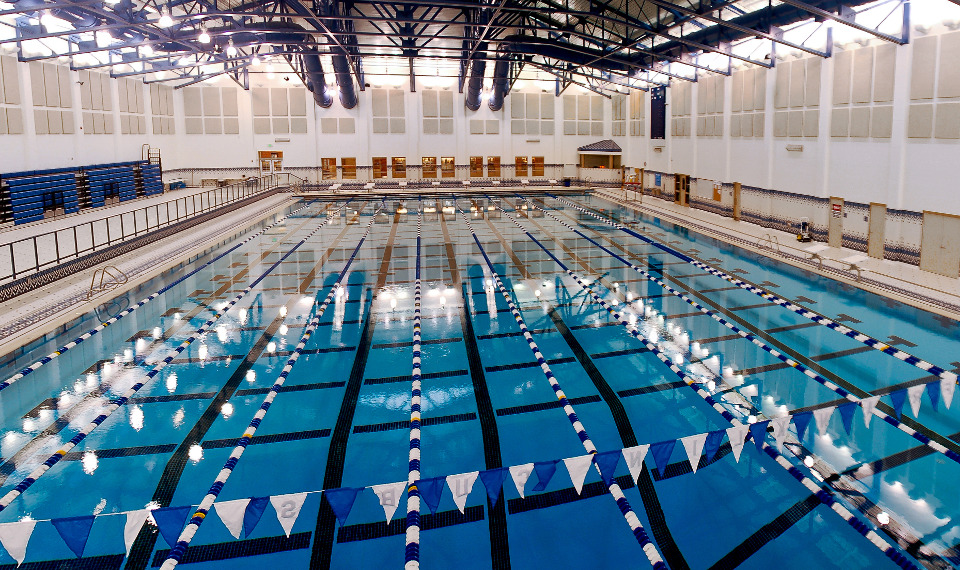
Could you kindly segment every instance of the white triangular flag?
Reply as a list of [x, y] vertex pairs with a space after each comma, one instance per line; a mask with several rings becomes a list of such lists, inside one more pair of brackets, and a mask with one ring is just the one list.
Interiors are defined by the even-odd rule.
[[690, 465], [694, 473], [696, 473], [707, 435], [707, 433], [702, 433], [680, 438], [680, 440], [687, 453]]
[[869, 428], [873, 413], [880, 396], [873, 396], [861, 399], [860, 404], [863, 410], [865, 427]]
[[746, 436], [749, 430], [749, 425], [736, 425], [726, 430], [727, 435], [730, 443], [732, 452], [735, 457], [735, 459], [738, 463], [743, 448]]
[[244, 515], [250, 500], [250, 498], [213, 503], [217, 514], [230, 533], [237, 539], [239, 539], [243, 526]]
[[303, 504], [307, 496], [307, 492], [271, 496], [270, 501], [276, 512], [280, 524], [288, 538], [293, 527], [299, 515]]
[[788, 429], [792, 418], [790, 414], [783, 416], [774, 418], [769, 421], [773, 429], [773, 435], [779, 449], [783, 450], [783, 443], [788, 433]]
[[639, 475], [643, 468], [644, 464], [644, 460], [649, 448], [649, 444], [640, 445], [623, 449], [622, 452], [629, 471], [635, 483], [638, 482]]
[[941, 393], [944, 404], [947, 409], [949, 409], [951, 404], [956, 386], [956, 380], [950, 379], [942, 379], [940, 382]]
[[480, 472], [477, 471], [446, 476], [446, 481], [452, 493], [454, 502], [458, 507], [461, 513], [465, 514], [465, 504], [468, 497]]
[[835, 406], [831, 406], [826, 408], [817, 409], [813, 411], [814, 418], [820, 435], [822, 436], [826, 434], [829, 424], [830, 419], [835, 409]]
[[144, 523], [150, 515], [149, 510], [145, 509], [127, 512], [124, 530], [124, 539], [127, 556], [128, 554]]
[[578, 494], [581, 494], [582, 489], [586, 475], [592, 463], [593, 455], [585, 455], [575, 457], [562, 459], [567, 469], [573, 484]]
[[521, 497], [524, 498], [524, 487], [526, 482], [534, 469], [533, 463], [528, 463], [509, 467], [509, 471], [513, 479], [517, 489]]
[[913, 414], [915, 418], [918, 417], [921, 404], [921, 399], [926, 386], [925, 384], [919, 384], [908, 388], [907, 389], [908, 399], [910, 403]]
[[27, 546], [31, 536], [37, 523], [35, 520], [25, 520], [23, 521], [0, 524], [0, 542], [6, 550], [10, 556], [16, 560], [18, 566], [22, 563], [25, 557]]
[[387, 523], [389, 524], [395, 514], [407, 485], [405, 481], [400, 482], [376, 485], [370, 487], [377, 496], [382, 507], [383, 507]]

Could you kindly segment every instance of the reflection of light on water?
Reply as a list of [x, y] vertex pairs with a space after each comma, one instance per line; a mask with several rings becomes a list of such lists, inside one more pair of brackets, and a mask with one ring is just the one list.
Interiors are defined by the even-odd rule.
[[133, 359], [133, 350], [128, 348], [124, 350], [123, 357], [123, 361], [126, 362], [131, 362]]
[[225, 343], [228, 337], [226, 326], [221, 324], [216, 327], [216, 331], [218, 339], [221, 343]]
[[279, 328], [279, 331], [281, 335], [285, 335], [287, 334], [289, 330], [287, 325], [285, 324], [281, 324]]
[[835, 445], [833, 438], [829, 434], [821, 435], [817, 434], [815, 438], [815, 454], [834, 469], [839, 472], [845, 470], [849, 467], [858, 463], [853, 456], [853, 449], [846, 445]]
[[99, 461], [95, 452], [93, 451], [85, 451], [83, 455], [81, 460], [84, 472], [91, 475], [95, 472], [99, 465]]
[[232, 403], [227, 402], [222, 405], [221, 409], [222, 415], [223, 413], [224, 418], [228, 418], [232, 415], [234, 411], [234, 407]]
[[196, 463], [203, 459], [203, 451], [202, 447], [198, 444], [192, 444], [188, 451], [188, 456], [190, 460]]
[[267, 351], [270, 353], [275, 353], [277, 348], [277, 344], [273, 341], [269, 341], [267, 347]]
[[162, 331], [160, 327], [159, 326], [153, 328], [152, 335], [155, 341], [160, 339], [162, 335]]
[[924, 498], [914, 499], [910, 496], [910, 492], [913, 488], [908, 489], [899, 481], [888, 483], [882, 480], [879, 487], [880, 497], [879, 503], [896, 516], [898, 521], [906, 525], [917, 532], [921, 537], [931, 533], [950, 522], [950, 517], [939, 518], [935, 515], [933, 506]]
[[281, 317], [285, 317], [287, 314], [287, 308], [285, 305], [280, 307], [279, 313]]
[[144, 413], [140, 406], [134, 406], [130, 409], [129, 416], [129, 421], [130, 425], [134, 430], [139, 431], [144, 427]]
[[173, 426], [178, 428], [184, 423], [185, 413], [184, 409], [182, 407], [176, 411], [173, 416]]
[[23, 423], [23, 430], [26, 432], [33, 432], [36, 428], [34, 419], [30, 418], [24, 418]]
[[169, 393], [174, 393], [177, 388], [177, 376], [175, 372], [171, 372], [166, 379], [166, 388]]
[[246, 378], [248, 382], [255, 382], [256, 378], [256, 374], [254, 370], [248, 370], [246, 374]]
[[91, 373], [89, 373], [86, 377], [86, 384], [88, 388], [92, 388], [96, 386], [97, 384], [97, 379], [95, 374]]
[[248, 314], [246, 309], [241, 309], [238, 313], [239, 320], [241, 324], [242, 325], [246, 325]]
[[198, 351], [199, 358], [201, 361], [205, 361], [208, 355], [208, 349], [206, 345], [205, 344], [201, 344]]

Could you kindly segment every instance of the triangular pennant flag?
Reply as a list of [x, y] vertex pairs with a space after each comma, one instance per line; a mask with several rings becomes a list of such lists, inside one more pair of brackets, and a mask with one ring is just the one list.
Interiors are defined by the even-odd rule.
[[251, 500], [247, 498], [214, 503], [214, 507], [221, 521], [225, 526], [234, 538], [239, 539], [243, 526], [243, 520], [247, 505]]
[[465, 506], [467, 498], [471, 492], [479, 473], [477, 470], [472, 472], [464, 473], [447, 476], [446, 481], [452, 493], [454, 501], [462, 514], [465, 514]]
[[646, 444], [636, 446], [622, 449], [622, 452], [628, 469], [634, 481], [638, 482], [639, 475], [644, 467], [644, 460], [650, 446]]
[[592, 463], [592, 455], [585, 455], [576, 457], [562, 459], [567, 469], [574, 487], [579, 495], [582, 491], [585, 477]]
[[498, 500], [504, 482], [508, 474], [508, 470], [504, 468], [495, 468], [480, 472], [479, 476], [486, 489], [489, 502], [491, 506], [495, 506]]
[[922, 384], [918, 384], [907, 388], [908, 397], [914, 417], [918, 417], [920, 409], [922, 396], [925, 386]]
[[542, 491], [544, 490], [555, 473], [557, 468], [557, 460], [552, 461], [538, 462], [534, 462], [534, 469], [538, 478], [538, 484], [531, 490], [536, 491]]
[[416, 485], [424, 502], [426, 503], [431, 512], [435, 514], [440, 502], [445, 482], [445, 478], [440, 477], [419, 480]]
[[269, 502], [269, 497], [260, 497], [256, 498], [251, 498], [244, 513], [243, 522], [243, 526], [245, 537], [249, 538], [260, 520]]
[[534, 467], [533, 463], [523, 464], [509, 467], [509, 471], [514, 481], [516, 487], [522, 499], [525, 498], [524, 487], [530, 475], [533, 471]]
[[741, 425], [743, 424], [731, 427], [726, 430], [727, 435], [730, 442], [732, 452], [737, 462], [739, 461], [745, 441], [746, 436], [749, 431], [749, 425]]
[[826, 435], [830, 419], [835, 409], [834, 405], [829, 407], [813, 410], [813, 413], [818, 431], [821, 436]]
[[773, 435], [779, 449], [783, 450], [783, 443], [788, 433], [789, 427], [792, 418], [788, 413], [788, 415], [777, 417], [770, 420], [770, 424], [772, 428]]
[[171, 548], [175, 546], [180, 533], [184, 526], [186, 520], [193, 509], [190, 505], [181, 507], [164, 507], [152, 510], [151, 513], [163, 538]]
[[750, 425], [749, 430], [752, 437], [759, 452], [762, 451], [768, 426], [770, 423], [769, 419], [764, 421], [758, 422]]
[[375, 485], [371, 487], [384, 511], [385, 517], [388, 524], [392, 519], [399, 505], [407, 485], [406, 481], [401, 481], [393, 483]]
[[611, 451], [594, 454], [594, 460], [600, 471], [601, 477], [605, 485], [610, 486], [617, 466], [621, 456], [621, 450]]
[[952, 379], [941, 379], [940, 384], [941, 394], [945, 406], [948, 410], [951, 405], [956, 386], [956, 380]]
[[890, 393], [890, 396], [892, 401], [895, 414], [895, 417], [899, 420], [901, 416], [902, 411], [906, 398], [907, 394], [905, 388], [897, 391]]
[[307, 492], [270, 496], [270, 501], [276, 512], [280, 524], [288, 538], [297, 519], [307, 496]]
[[126, 554], [129, 555], [131, 548], [143, 525], [151, 512], [146, 509], [127, 512], [124, 530], [124, 539]]
[[797, 431], [798, 440], [802, 443], [804, 439], [806, 430], [813, 418], [813, 412], [807, 411], [792, 415], [792, 419]]
[[83, 551], [96, 517], [92, 515], [55, 519], [51, 520], [51, 522], [69, 548], [75, 553], [78, 558], [82, 557]]
[[852, 430], [853, 419], [854, 413], [857, 407], [857, 402], [850, 402], [837, 407], [841, 417], [843, 425], [848, 435], [851, 434]]
[[939, 382], [931, 382], [926, 384], [926, 390], [934, 411], [937, 411], [940, 398], [940, 391]]
[[655, 463], [660, 474], [662, 475], [669, 464], [669, 460], [676, 444], [676, 440], [670, 440], [651, 444], [650, 447], [650, 453], [653, 455]]
[[0, 542], [6, 550], [10, 556], [16, 560], [18, 566], [22, 563], [25, 558], [27, 547], [31, 536], [37, 523], [35, 520], [25, 520], [17, 522], [5, 523], [0, 524]]
[[865, 427], [869, 428], [871, 419], [872, 419], [876, 405], [879, 400], [880, 396], [872, 396], [870, 397], [861, 399], [860, 404], [863, 410]]
[[708, 464], [713, 460], [720, 448], [725, 432], [724, 430], [716, 430], [708, 433], [706, 438], [703, 452], [706, 457]]
[[680, 440], [687, 454], [689, 462], [693, 472], [696, 473], [708, 433], [701, 433], [681, 438]]
[[346, 519], [351, 511], [357, 497], [362, 488], [357, 488], [345, 487], [326, 490], [324, 492], [327, 501], [339, 522], [341, 527], [345, 524]]

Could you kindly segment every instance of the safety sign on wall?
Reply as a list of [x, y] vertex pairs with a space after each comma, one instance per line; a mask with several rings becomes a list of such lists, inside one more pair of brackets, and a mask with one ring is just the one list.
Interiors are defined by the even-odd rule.
[[661, 185], [661, 174], [657, 173], [659, 174], [655, 174], [655, 186], [660, 187]]
[[834, 218], [841, 218], [842, 216], [842, 204], [833, 204], [832, 207], [832, 214]]

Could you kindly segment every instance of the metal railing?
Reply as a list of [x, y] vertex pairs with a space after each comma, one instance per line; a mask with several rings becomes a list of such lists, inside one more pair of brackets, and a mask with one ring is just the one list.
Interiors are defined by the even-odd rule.
[[203, 191], [147, 206], [18, 240], [0, 244], [0, 284], [8, 283], [20, 278], [80, 257], [229, 204], [245, 199], [267, 190], [297, 182], [298, 178], [287, 173], [280, 173], [261, 177], [250, 178], [235, 184]]

